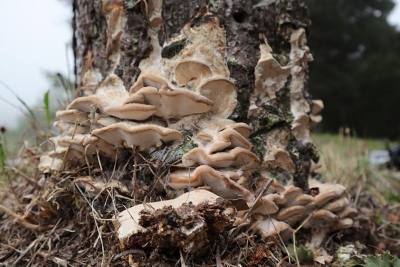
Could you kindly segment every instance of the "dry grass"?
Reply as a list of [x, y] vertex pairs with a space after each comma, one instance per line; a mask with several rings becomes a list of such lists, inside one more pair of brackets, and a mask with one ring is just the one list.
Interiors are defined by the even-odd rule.
[[349, 236], [344, 233], [344, 238], [340, 241], [348, 244], [357, 242], [364, 247], [359, 251], [364, 254], [380, 254], [385, 251], [389, 251], [394, 255], [400, 256], [400, 172], [388, 169], [383, 166], [376, 166], [368, 162], [368, 155], [371, 150], [381, 149], [385, 149], [384, 141], [358, 138], [344, 135], [320, 134], [312, 136], [312, 141], [318, 148], [320, 152], [320, 162], [321, 166], [318, 172], [329, 182], [333, 182], [340, 183], [346, 186], [353, 199], [353, 203], [357, 208], [359, 212], [354, 227], [350, 229]]
[[389, 170], [381, 166], [377, 166], [373, 165], [368, 162], [368, 155], [371, 150], [384, 149], [384, 140], [365, 139], [343, 135], [321, 134], [311, 136], [312, 140], [318, 148], [320, 152], [320, 167], [317, 171], [330, 182], [340, 183], [351, 189], [356, 189], [360, 190], [360, 185], [362, 190], [372, 192], [384, 205], [392, 203], [400, 202], [400, 173], [393, 170]]
[[[122, 169], [115, 170], [114, 164], [103, 164], [90, 174], [95, 180], [88, 181], [88, 166], [84, 165], [71, 171], [60, 173], [56, 176], [42, 176], [36, 170], [39, 151], [25, 149], [21, 155], [27, 159], [31, 166], [12, 168], [7, 167], [4, 187], [0, 189], [0, 200], [6, 201], [0, 208], [0, 267], [16, 261], [21, 266], [67, 266], [67, 262], [75, 266], [127, 266], [125, 251], [119, 248], [114, 227], [111, 222], [115, 214], [137, 202], [136, 196], [126, 195], [125, 190], [109, 185], [115, 180], [130, 188], [132, 181], [128, 173], [137, 173], [133, 166], [142, 168], [139, 174], [154, 176], [159, 168], [150, 164], [137, 164], [127, 157]], [[354, 228], [331, 237], [325, 244], [325, 248], [332, 256], [340, 245], [357, 242], [361, 244], [360, 253], [378, 253], [388, 249], [394, 254], [400, 253], [399, 245], [400, 231], [400, 195], [400, 173], [369, 165], [367, 158], [369, 150], [383, 148], [383, 142], [371, 140], [364, 140], [347, 136], [322, 134], [313, 136], [313, 141], [319, 149], [321, 156], [319, 172], [330, 182], [337, 182], [347, 186], [360, 213]], [[212, 262], [216, 260], [218, 266], [228, 266], [240, 263], [245, 266], [295, 266], [287, 262], [284, 246], [279, 240], [275, 242], [261, 242], [256, 236], [245, 233], [232, 238], [227, 244], [215, 243], [207, 261]], [[201, 266], [176, 253], [165, 254], [171, 258], [155, 259], [170, 266], [174, 264]], [[299, 232], [294, 239], [298, 245], [304, 243], [309, 233], [299, 228]], [[130, 260], [144, 255], [156, 257], [145, 249], [135, 256], [136, 250], [128, 250]], [[151, 192], [137, 192], [151, 197]], [[13, 210], [5, 210], [4, 206], [12, 206]], [[103, 184], [98, 189], [94, 184]], [[340, 263], [330, 266], [344, 266]], [[147, 187], [155, 187], [150, 182]], [[88, 182], [92, 187], [85, 186]], [[296, 265], [300, 266], [299, 259]]]

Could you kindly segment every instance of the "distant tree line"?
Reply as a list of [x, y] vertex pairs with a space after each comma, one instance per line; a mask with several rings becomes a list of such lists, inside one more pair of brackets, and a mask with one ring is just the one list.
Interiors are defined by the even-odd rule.
[[324, 119], [320, 127], [321, 131], [337, 132], [340, 127], [349, 127], [356, 132], [358, 136], [398, 139], [400, 135], [400, 33], [387, 22], [387, 17], [394, 7], [392, 0], [304, 0], [309, 8], [312, 24], [309, 34], [309, 44], [315, 60], [311, 65], [309, 85], [311, 93], [315, 99], [322, 99], [326, 105], [322, 114]]

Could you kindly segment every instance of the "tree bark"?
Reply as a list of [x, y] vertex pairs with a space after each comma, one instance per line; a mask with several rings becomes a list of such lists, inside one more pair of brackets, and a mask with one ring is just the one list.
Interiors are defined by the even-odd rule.
[[[268, 148], [275, 143], [286, 150], [294, 164], [294, 171], [276, 164], [265, 163], [260, 172], [273, 177], [284, 183], [292, 181], [304, 190], [308, 189], [307, 179], [310, 173], [310, 160], [318, 161], [318, 156], [314, 147], [308, 140], [307, 136], [296, 138], [292, 131], [294, 118], [291, 109], [291, 99], [292, 75], [288, 76], [284, 86], [278, 90], [275, 100], [265, 102], [256, 116], [249, 114], [250, 99], [255, 87], [255, 68], [260, 57], [260, 45], [267, 41], [272, 50], [272, 55], [283, 66], [290, 64], [291, 36], [294, 31], [300, 28], [307, 29], [310, 23], [307, 9], [302, 1], [294, 0], [261, 1], [239, 0], [234, 1], [226, 0], [207, 1], [203, 0], [188, 1], [164, 0], [161, 7], [162, 24], [158, 29], [158, 41], [162, 49], [162, 58], [170, 58], [179, 53], [186, 46], [183, 41], [173, 42], [168, 41], [179, 33], [186, 24], [190, 22], [194, 25], [200, 25], [208, 21], [207, 9], [218, 18], [220, 25], [225, 30], [226, 42], [225, 60], [230, 72], [230, 78], [238, 89], [238, 105], [230, 118], [238, 122], [248, 123], [254, 129], [250, 139], [254, 146], [253, 150], [262, 160], [268, 157]], [[75, 0], [73, 4], [74, 8], [74, 41], [75, 67], [78, 87], [77, 96], [92, 93], [88, 88], [82, 88], [82, 80], [88, 69], [96, 69], [103, 79], [111, 73], [116, 73], [123, 81], [128, 90], [137, 79], [141, 72], [139, 66], [140, 62], [148, 57], [153, 49], [148, 32], [152, 6], [154, 1], [126, 1]], [[312, 101], [304, 78], [301, 98], [310, 106]], [[122, 28], [116, 32], [112, 27], [120, 27], [118, 19], [126, 20]], [[305, 64], [302, 71], [307, 75], [308, 66]], [[118, 59], [112, 58], [117, 54]]]

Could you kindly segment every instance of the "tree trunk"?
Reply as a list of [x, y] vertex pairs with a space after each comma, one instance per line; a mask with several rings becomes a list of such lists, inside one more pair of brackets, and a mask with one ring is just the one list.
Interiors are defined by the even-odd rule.
[[[269, 224], [271, 217], [259, 218], [249, 210], [248, 214], [240, 218], [227, 211], [232, 204], [239, 210], [258, 205], [255, 197], [278, 192], [287, 195], [281, 187], [292, 183], [307, 193], [312, 161], [317, 162], [318, 156], [313, 145], [309, 141], [309, 128], [317, 119], [318, 105], [314, 107], [307, 86], [308, 63], [312, 58], [306, 45], [306, 31], [309, 24], [307, 9], [301, 1], [293, 0], [272, 1], [228, 0], [212, 1], [144, 0], [140, 1], [124, 0], [75, 0], [74, 5], [74, 48], [77, 83], [76, 99], [63, 111], [58, 113], [58, 118], [66, 123], [79, 125], [84, 137], [69, 133], [70, 138], [54, 140], [65, 149], [64, 159], [71, 159], [65, 163], [58, 161], [58, 170], [70, 170], [76, 161], [89, 167], [86, 180], [97, 180], [93, 173], [98, 167], [109, 183], [117, 177], [116, 188], [133, 198], [133, 202], [118, 198], [126, 206], [135, 206], [128, 210], [114, 207], [118, 220], [116, 228], [123, 249], [143, 247], [151, 258], [145, 263], [150, 266], [169, 253], [167, 247], [176, 253], [168, 256], [173, 258], [184, 251], [196, 263], [209, 249], [218, 254], [220, 243], [229, 248], [236, 244], [227, 233], [234, 219], [245, 222], [237, 226], [236, 235], [245, 225], [249, 216], [254, 228], [261, 220]], [[86, 121], [78, 117], [71, 121], [67, 115], [76, 111], [83, 112], [91, 127], [84, 127]], [[205, 206], [192, 197], [204, 193], [209, 203]], [[161, 208], [154, 212], [146, 211], [145, 201], [150, 201], [150, 207]], [[137, 224], [125, 226], [126, 221], [140, 221], [140, 228]], [[194, 194], [193, 187], [205, 188], [212, 192], [198, 190]], [[272, 178], [280, 182], [269, 189]], [[152, 202], [169, 199], [168, 205]], [[85, 154], [80, 160], [74, 149]], [[75, 183], [82, 187], [83, 180], [79, 177]], [[208, 248], [208, 244], [217, 246], [217, 250]], [[217, 201], [216, 195], [225, 199]], [[217, 259], [207, 259], [209, 264]], [[148, 247], [155, 249], [151, 254]], [[271, 232], [262, 236], [268, 238]], [[304, 212], [297, 218], [306, 216]]]
[[[140, 62], [149, 57], [153, 50], [149, 29], [157, 31], [157, 40], [162, 49], [161, 56], [165, 59], [172, 58], [185, 48], [185, 40], [172, 41], [188, 22], [197, 27], [208, 22], [211, 15], [217, 17], [226, 37], [225, 62], [229, 70], [229, 79], [233, 81], [238, 91], [238, 104], [230, 118], [238, 122], [245, 122], [252, 126], [251, 142], [254, 146], [253, 150], [263, 162], [262, 174], [274, 177], [284, 183], [292, 181], [304, 190], [308, 190], [307, 180], [310, 173], [310, 160], [318, 161], [318, 156], [313, 145], [308, 140], [308, 131], [311, 100], [307, 87], [308, 55], [304, 56], [301, 62], [291, 62], [291, 36], [297, 30], [302, 29], [306, 31], [309, 24], [308, 11], [303, 2], [296, 0], [278, 1], [222, 0], [209, 2], [204, 0], [188, 1], [167, 0], [163, 1], [91, 1], [75, 0], [74, 5], [74, 47], [76, 74], [78, 87], [77, 96], [92, 94], [95, 87], [89, 84], [98, 84], [108, 76], [113, 73], [122, 79], [127, 91], [134, 83], [141, 73]], [[255, 68], [260, 58], [260, 46], [266, 42], [272, 49], [272, 56], [283, 66], [298, 64], [300, 69], [298, 77], [294, 77], [293, 72], [282, 77], [283, 86], [277, 87], [274, 92], [264, 94], [260, 100], [255, 89]], [[286, 151], [290, 159], [276, 160], [276, 150], [270, 147], [275, 146]], [[86, 88], [82, 83], [84, 75], [90, 68], [100, 76], [87, 77]], [[305, 37], [301, 36], [299, 42], [303, 42], [300, 46], [305, 46]], [[295, 102], [302, 106], [296, 111]], [[253, 112], [249, 111], [250, 107], [257, 110]], [[292, 161], [290, 164], [278, 161]]]
[[[309, 139], [309, 128], [321, 119], [316, 113], [322, 108], [322, 101], [312, 101], [307, 88], [308, 63], [312, 58], [306, 45], [306, 32], [309, 22], [306, 8], [302, 2], [294, 0], [261, 1], [239, 0], [194, 1], [178, 0], [74, 0], [74, 47], [77, 84], [76, 97], [65, 109], [57, 111], [55, 124], [60, 135], [48, 138], [49, 150], [43, 153], [30, 148], [27, 154], [40, 154], [40, 164], [34, 163], [35, 179], [19, 173], [26, 180], [15, 188], [11, 186], [9, 196], [0, 207], [6, 214], [2, 228], [10, 238], [7, 246], [0, 246], [7, 253], [6, 264], [25, 261], [30, 266], [37, 257], [52, 264], [82, 266], [146, 266], [207, 265], [276, 266], [284, 261], [282, 252], [276, 244], [292, 238], [295, 225], [313, 229], [304, 238], [312, 248], [319, 247], [327, 232], [351, 227], [356, 210], [350, 207], [344, 186], [320, 183], [309, 190], [308, 185], [312, 162], [318, 162], [318, 154]], [[15, 228], [15, 220], [24, 227]]]

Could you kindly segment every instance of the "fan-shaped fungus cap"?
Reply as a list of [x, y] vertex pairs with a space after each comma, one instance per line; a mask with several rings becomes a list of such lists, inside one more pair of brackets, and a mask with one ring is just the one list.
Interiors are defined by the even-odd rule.
[[202, 130], [196, 135], [196, 139], [201, 143], [202, 143], [204, 147], [208, 149], [208, 153], [211, 154], [222, 151], [228, 148], [241, 147], [250, 150], [252, 146], [250, 142], [239, 133], [239, 132], [229, 128], [224, 129], [218, 132], [218, 129], [212, 129], [215, 127], [210, 127]]
[[252, 128], [248, 124], [244, 123], [233, 123], [235, 124], [230, 124], [226, 126], [226, 129], [232, 129], [240, 133], [243, 137], [247, 139], [250, 136]]
[[255, 154], [248, 150], [243, 148], [237, 147], [233, 149], [226, 152], [220, 152], [210, 155], [205, 152], [204, 149], [198, 147], [193, 149], [187, 153], [183, 155], [182, 160], [183, 165], [188, 167], [196, 165], [208, 165], [212, 167], [221, 168], [233, 166], [248, 168], [252, 168], [259, 165], [259, 160]]
[[[121, 242], [125, 242], [130, 236], [139, 232], [144, 231], [144, 229], [139, 225], [140, 213], [143, 210], [149, 210], [154, 211], [162, 208], [165, 206], [171, 206], [172, 208], [176, 208], [180, 207], [184, 203], [191, 203], [194, 205], [198, 205], [205, 202], [208, 203], [215, 203], [219, 196], [215, 195], [215, 194], [205, 190], [195, 190], [184, 194], [175, 199], [144, 204], [137, 205], [122, 212], [116, 216], [116, 225], [118, 229], [118, 236]], [[235, 213], [235, 210], [229, 209], [229, 213]]]
[[321, 100], [312, 100], [311, 111], [311, 115], [315, 115], [321, 111], [324, 107], [323, 101]]
[[90, 131], [90, 127], [86, 126], [82, 126], [77, 123], [77, 125], [70, 123], [64, 122], [66, 121], [58, 120], [60, 121], [55, 121], [53, 124], [53, 126], [59, 129], [59, 131], [65, 134], [71, 135], [76, 134], [82, 134], [87, 133]]
[[290, 239], [293, 233], [293, 230], [288, 224], [284, 222], [278, 221], [272, 218], [267, 218], [261, 221], [257, 222], [256, 223], [255, 228], [256, 232], [257, 232], [262, 235], [263, 238], [275, 237], [279, 235], [282, 239], [283, 240], [285, 240]]
[[137, 91], [125, 100], [125, 104], [142, 101], [141, 102], [155, 107], [156, 111], [154, 115], [167, 119], [175, 117], [180, 117], [195, 114], [204, 113], [208, 111], [212, 108], [213, 102], [205, 97], [191, 91], [179, 88], [174, 90], [158, 89], [154, 87], [143, 87]]
[[276, 204], [276, 199], [278, 203], [279, 202], [281, 201], [281, 196], [277, 194], [269, 194], [267, 195], [262, 197], [256, 202], [252, 208], [251, 213], [252, 214], [257, 214], [268, 215], [273, 214], [279, 211], [279, 209], [277, 205]]
[[140, 89], [144, 87], [154, 87], [158, 89], [159, 90], [161, 89], [168, 90], [169, 87], [167, 82], [162, 78], [161, 77], [154, 74], [149, 73], [145, 73], [141, 75], [140, 76], [137, 81], [133, 84], [129, 91], [129, 95], [133, 94]]
[[306, 114], [301, 114], [297, 116], [292, 123], [292, 131], [295, 137], [299, 140], [307, 140], [309, 137], [309, 130], [310, 126], [309, 125], [310, 117]]
[[336, 215], [341, 219], [348, 218], [346, 217], [351, 217], [355, 216], [358, 212], [357, 209], [356, 209], [352, 207], [348, 206], [346, 207], [342, 210], [338, 212], [336, 212]]
[[289, 185], [290, 186], [286, 186], [284, 192], [281, 193], [282, 197], [283, 198], [285, 202], [281, 204], [284, 204], [285, 206], [285, 207], [297, 205], [301, 205], [302, 204], [298, 204], [296, 200], [301, 196], [303, 195], [301, 188]]
[[153, 106], [144, 104], [131, 103], [127, 104], [119, 103], [114, 103], [105, 107], [104, 110], [108, 115], [114, 116], [121, 119], [133, 120], [137, 120], [139, 121], [147, 119], [151, 116], [155, 114], [157, 112], [157, 108]]
[[339, 184], [319, 184], [318, 186], [319, 190], [319, 194], [318, 195], [314, 197], [314, 201], [313, 202], [317, 208], [324, 206], [325, 204], [334, 199], [338, 198], [344, 193], [345, 193], [346, 188], [343, 186]]
[[324, 205], [322, 209], [328, 210], [332, 212], [335, 212], [343, 210], [343, 209], [349, 205], [349, 200], [347, 197], [343, 197], [336, 200], [329, 202], [328, 203]]
[[98, 108], [102, 113], [106, 106], [112, 103], [117, 102], [122, 102], [120, 101], [129, 95], [125, 89], [125, 88], [122, 80], [116, 75], [112, 74], [105, 79], [100, 85], [97, 89], [95, 94], [87, 96], [77, 98], [68, 105], [67, 109], [77, 109], [81, 111], [90, 113], [95, 112]]
[[108, 143], [116, 146], [120, 145], [124, 145], [127, 147], [134, 147], [136, 146], [144, 149], [153, 147], [161, 140], [165, 142], [177, 141], [181, 141], [183, 137], [181, 133], [175, 130], [155, 125], [148, 124], [144, 124], [140, 125], [124, 121], [114, 124], [98, 129], [93, 130], [92, 134], [99, 137], [104, 140]]
[[91, 95], [77, 98], [73, 101], [67, 106], [67, 110], [80, 110], [78, 111], [89, 113], [94, 112], [98, 109], [103, 112], [105, 105], [106, 107], [109, 103], [104, 99], [104, 97], [97, 94], [93, 94], [95, 95]]
[[270, 149], [271, 150], [265, 158], [264, 156], [264, 162], [268, 162], [270, 164], [274, 167], [280, 167], [286, 170], [293, 171], [294, 171], [295, 166], [287, 151], [283, 149], [275, 147]]
[[206, 77], [212, 75], [210, 68], [205, 64], [199, 61], [195, 60], [183, 60], [178, 63], [175, 68], [175, 80], [177, 81], [178, 85], [183, 85], [188, 83], [193, 80], [195, 80], [202, 77]]
[[228, 80], [224, 78], [215, 78], [208, 80], [201, 85], [196, 89], [196, 92], [204, 96], [213, 101], [213, 107], [211, 111], [217, 115], [218, 117], [225, 118], [229, 117], [233, 112], [236, 107], [237, 103], [237, 90], [234, 84]]
[[60, 110], [56, 112], [56, 118], [64, 122], [75, 124], [90, 125], [91, 121], [90, 123], [89, 117], [87, 113], [84, 113], [76, 109], [70, 109], [68, 110]]
[[225, 150], [223, 149], [228, 148], [241, 147], [250, 150], [252, 146], [250, 142], [238, 132], [234, 130], [230, 129], [226, 129], [218, 133], [217, 138], [219, 142], [223, 143], [223, 146], [217, 145], [217, 141], [213, 144], [211, 144], [210, 148], [209, 153], [213, 153], [215, 152]]
[[211, 189], [212, 192], [226, 199], [244, 198], [247, 201], [251, 201], [255, 199], [252, 193], [234, 181], [225, 176], [220, 172], [206, 165], [198, 166], [194, 171], [185, 170], [181, 171], [176, 171], [170, 174], [170, 177], [168, 185], [177, 190], [181, 189], [185, 187], [196, 187], [202, 185], [208, 185]]
[[107, 157], [115, 158], [116, 154], [115, 147], [109, 144], [95, 136], [88, 134], [75, 134], [72, 136], [67, 136], [59, 137], [58, 142], [59, 146], [69, 147], [78, 151], [84, 154], [89, 155], [96, 154], [97, 150], [104, 153]]
[[324, 228], [329, 227], [338, 221], [338, 216], [331, 212], [327, 210], [316, 210], [311, 217], [304, 225], [305, 228]]
[[39, 170], [46, 173], [47, 172], [48, 172], [51, 170], [59, 170], [61, 167], [63, 163], [63, 162], [61, 159], [52, 157], [48, 154], [43, 154], [42, 156], [41, 154], [40, 161], [38, 167]]
[[292, 224], [297, 222], [304, 218], [307, 214], [306, 208], [302, 206], [293, 206], [289, 207], [283, 208], [277, 213], [276, 218], [276, 219], [280, 221], [284, 221], [291, 225]]
[[92, 95], [101, 82], [103, 78], [99, 70], [98, 70], [94, 68], [90, 68], [83, 74], [82, 81], [82, 85], [81, 90], [83, 90], [85, 96], [86, 95]]
[[310, 129], [314, 128], [316, 125], [322, 121], [322, 116], [320, 115], [310, 115], [310, 119], [309, 126]]
[[259, 94], [259, 99], [271, 100], [276, 98], [276, 92], [284, 86], [290, 73], [290, 67], [282, 67], [271, 54], [272, 50], [268, 44], [260, 46], [261, 57], [258, 62], [255, 68], [255, 85], [257, 94]]

